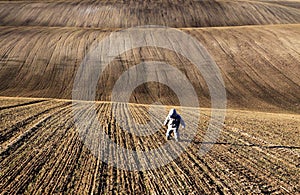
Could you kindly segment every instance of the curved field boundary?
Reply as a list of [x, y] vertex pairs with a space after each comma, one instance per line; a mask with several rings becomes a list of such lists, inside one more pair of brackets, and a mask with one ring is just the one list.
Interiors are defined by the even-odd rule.
[[[259, 25], [274, 24], [288, 24], [300, 22], [300, 15], [298, 9], [290, 7], [282, 6], [278, 4], [264, 3], [257, 1], [219, 1], [215, 0], [211, 1], [154, 1], [150, 3], [146, 3], [142, 1], [95, 1], [91, 2], [87, 1], [69, 1], [44, 1], [40, 2], [28, 1], [11, 2], [7, 1], [0, 1], [0, 26], [45, 26], [74, 27], [111, 28], [125, 28], [144, 25], [161, 25], [180, 28], [185, 27], [200, 27], [223, 26]], [[300, 2], [294, 2], [297, 6]]]

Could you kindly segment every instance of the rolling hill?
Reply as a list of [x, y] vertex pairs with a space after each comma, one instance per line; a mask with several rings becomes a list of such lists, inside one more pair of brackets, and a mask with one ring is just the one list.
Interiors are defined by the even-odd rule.
[[[7, 1], [0, 1], [0, 194], [255, 194], [299, 194], [300, 142], [300, 4], [300, 0], [159, 0], [82, 0], [23, 0]], [[198, 69], [186, 56], [162, 47], [140, 47], [125, 51], [111, 61], [96, 82], [95, 102], [72, 100], [74, 82], [84, 59], [106, 38], [112, 43], [116, 37], [108, 37], [113, 33], [139, 25], [163, 25], [192, 36], [206, 49], [220, 70], [227, 92], [227, 110], [212, 110], [210, 92], [204, 76]], [[157, 82], [147, 82], [136, 87], [129, 98], [130, 102], [112, 102], [112, 90], [122, 76], [126, 75], [135, 82], [141, 75], [129, 72], [141, 62], [169, 63], [166, 69], [150, 69], [158, 81], [177, 79], [182, 94], [186, 86], [178, 77], [179, 70], [193, 86], [200, 103], [200, 108], [178, 106], [181, 102], [170, 86]], [[166, 130], [162, 124], [171, 106], [176, 108], [187, 124], [185, 129], [180, 129], [180, 142], [165, 139]], [[148, 36], [143, 39], [158, 43], [163, 42], [175, 47], [186, 39], [159, 31], [163, 36]], [[119, 45], [113, 44], [103, 48], [107, 51], [120, 51], [137, 38], [133, 34]], [[95, 66], [86, 66], [94, 76], [102, 58], [91, 58]], [[212, 117], [213, 113], [226, 111], [225, 122]], [[201, 56], [187, 44], [180, 49], [188, 53]], [[93, 77], [79, 74], [80, 78], [91, 81]], [[145, 72], [151, 68], [145, 66]], [[124, 82], [122, 86], [126, 86], [129, 82]], [[125, 87], [120, 92], [127, 92]]]
[[[300, 82], [298, 74], [300, 58], [299, 54], [300, 25], [289, 25], [230, 27], [208, 28], [187, 28], [181, 30], [197, 38], [205, 47], [220, 68], [226, 86], [229, 108], [242, 108], [264, 110], [286, 110], [295, 111], [299, 110], [299, 98]], [[92, 44], [99, 43], [102, 39], [110, 34], [111, 30], [99, 29], [32, 27], [0, 27], [1, 60], [0, 85], [0, 95], [7, 96], [44, 97], [70, 99], [71, 97], [74, 80], [78, 67], [90, 48]], [[129, 51], [123, 54], [108, 67], [103, 77], [98, 84], [96, 100], [109, 101], [111, 90], [118, 77], [130, 67], [147, 60], [162, 60], [180, 69], [192, 83], [198, 94], [201, 106], [210, 107], [210, 96], [205, 82], [201, 74], [195, 70], [195, 66], [185, 59], [178, 56], [173, 52], [157, 48], [143, 48]], [[136, 89], [131, 102], [142, 103], [152, 103], [158, 99], [167, 104], [177, 104], [174, 93], [162, 86], [159, 88], [157, 83], [150, 83]], [[174, 77], [173, 73], [167, 73], [166, 77]]]
[[277, 2], [245, 1], [206, 0], [202, 1], [174, 1], [170, 0], [156, 1], [128, 1], [65, 1], [48, 1], [1, 1], [0, 6], [0, 26], [45, 26], [78, 27], [109, 28], [126, 28], [134, 26], [149, 25], [161, 25], [180, 28], [185, 27], [200, 27], [223, 26], [258, 25], [267, 24], [287, 24], [300, 22], [300, 13], [298, 9], [294, 7], [281, 5]]

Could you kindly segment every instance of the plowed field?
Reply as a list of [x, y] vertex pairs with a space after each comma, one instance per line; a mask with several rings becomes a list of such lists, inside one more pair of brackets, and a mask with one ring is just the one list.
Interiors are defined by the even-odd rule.
[[[0, 194], [198, 194], [300, 194], [300, 0], [294, 0], [85, 0], [1, 0], [0, 5]], [[141, 26], [140, 33], [162, 26], [169, 32], [179, 32], [194, 39], [189, 39], [162, 32], [155, 35], [144, 36], [142, 42], [172, 45], [168, 48], [150, 45], [122, 50], [137, 40], [135, 35], [126, 36], [120, 45], [112, 44], [103, 47], [109, 53], [123, 50], [105, 68], [99, 78], [91, 77], [98, 72], [98, 66], [85, 66], [92, 74], [82, 76], [80, 69], [91, 52], [106, 39], [113, 44], [116, 38], [112, 34]], [[226, 116], [219, 133], [215, 126], [219, 121], [212, 118], [212, 113], [225, 111], [225, 109], [213, 109], [215, 101], [222, 101], [222, 97], [213, 98], [210, 86], [206, 78], [216, 78], [215, 72], [202, 73], [188, 57], [179, 52], [184, 50], [188, 55], [202, 56], [202, 52], [195, 52], [190, 41], [194, 40], [203, 47], [220, 71], [219, 80], [223, 80], [226, 94]], [[128, 79], [114, 96], [122, 96], [127, 92], [125, 88], [131, 81], [137, 81], [149, 66], [134, 74], [130, 71], [143, 62], [165, 63], [166, 69], [150, 69], [157, 80], [140, 84], [133, 89], [127, 102], [115, 100], [112, 92], [119, 78], [127, 75]], [[180, 130], [180, 142], [165, 139], [166, 129], [161, 124], [173, 106], [183, 117], [187, 127]], [[184, 75], [195, 91], [194, 100], [199, 100], [199, 108], [181, 106], [177, 91], [188, 97], [180, 74]], [[160, 81], [177, 81], [178, 91]], [[93, 97], [95, 101], [81, 101], [80, 94]], [[106, 61], [101, 55], [92, 62], [96, 65]], [[91, 89], [90, 80], [95, 83], [95, 93], [84, 89]], [[88, 85], [78, 85], [78, 77]], [[207, 128], [212, 126], [214, 130], [210, 135]], [[200, 58], [199, 62], [207, 66], [206, 61]], [[152, 150], [157, 153], [148, 157]], [[186, 45], [182, 45], [183, 40], [188, 40]], [[176, 51], [178, 45], [184, 46]], [[172, 159], [167, 164], [165, 159]], [[172, 72], [170, 66], [177, 70]], [[168, 150], [158, 150], [164, 147]]]
[[[0, 164], [1, 169], [0, 184], [0, 192], [5, 193], [25, 193], [29, 194], [42, 193], [119, 193], [192, 193], [196, 194], [203, 193], [223, 194], [242, 193], [288, 193], [295, 194], [299, 192], [300, 141], [299, 137], [300, 115], [268, 113], [228, 110], [226, 122], [219, 138], [216, 143], [203, 142], [203, 136], [206, 130], [210, 113], [208, 109], [201, 109], [201, 120], [198, 130], [196, 122], [186, 120], [189, 124], [186, 130], [181, 131], [183, 138], [186, 131], [197, 131], [196, 135], [186, 151], [172, 162], [167, 165], [157, 169], [145, 171], [128, 171], [117, 169], [96, 158], [83, 143], [74, 125], [72, 110], [72, 102], [66, 100], [44, 99], [1, 98], [0, 118], [2, 122], [0, 128], [1, 139]], [[165, 132], [162, 128], [152, 136], [138, 137], [123, 133], [119, 126], [114, 123], [103, 123], [103, 121], [113, 121], [112, 103], [95, 103], [101, 124], [105, 126], [104, 131], [116, 143], [129, 149], [142, 150], [147, 150], [159, 147], [165, 143], [164, 136]], [[132, 104], [132, 113], [134, 118], [143, 120], [143, 115], [147, 114], [147, 105], [136, 105]], [[212, 150], [204, 156], [197, 155], [200, 146], [214, 144]], [[122, 112], [123, 104], [119, 103], [115, 108]], [[108, 156], [113, 157], [114, 153], [107, 153]], [[166, 115], [161, 113], [157, 116]]]
[[[300, 105], [300, 79], [298, 75], [300, 68], [300, 24], [292, 25], [277, 25], [234, 27], [206, 28], [189, 28], [181, 30], [197, 39], [208, 51], [220, 69], [226, 87], [228, 104], [229, 108], [274, 111], [282, 111], [287, 110], [299, 113]], [[96, 45], [111, 34], [115, 30], [98, 29], [58, 28], [40, 27], [0, 27], [0, 53], [1, 57], [0, 62], [0, 96], [9, 96], [55, 98], [71, 99], [74, 79], [80, 65], [86, 54]], [[132, 49], [122, 54], [108, 66], [98, 81], [96, 99], [110, 102], [112, 89], [119, 76], [128, 69], [144, 61], [164, 61], [182, 71], [189, 80], [195, 89], [202, 107], [210, 107], [210, 96], [205, 80], [197, 68], [184, 57], [178, 56], [175, 52], [153, 47], [144, 47], [146, 48]], [[174, 94], [161, 86], [145, 84], [134, 91], [132, 103], [151, 103], [157, 101], [167, 104], [178, 104], [174, 99]], [[172, 72], [159, 73], [169, 80], [177, 76]], [[131, 79], [137, 79], [134, 74]], [[172, 45], [172, 40], [167, 41]]]

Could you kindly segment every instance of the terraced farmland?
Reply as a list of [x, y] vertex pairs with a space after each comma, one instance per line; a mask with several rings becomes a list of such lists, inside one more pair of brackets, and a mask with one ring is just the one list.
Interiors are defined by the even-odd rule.
[[[217, 194], [246, 193], [295, 193], [299, 192], [300, 141], [299, 137], [300, 115], [263, 113], [243, 111], [229, 110], [225, 124], [220, 136], [211, 151], [204, 156], [197, 155], [200, 145], [214, 144], [202, 140], [206, 130], [210, 112], [207, 108], [201, 110], [201, 122], [197, 130], [197, 122], [193, 122], [186, 118], [189, 125], [182, 133], [183, 140], [187, 131], [198, 131], [187, 150], [175, 160], [167, 165], [157, 169], [141, 171], [128, 171], [117, 169], [96, 158], [83, 143], [73, 122], [72, 101], [51, 99], [39, 99], [1, 98], [1, 105], [7, 105], [0, 110], [1, 124], [1, 161], [0, 192], [5, 193], [25, 193], [29, 194], [42, 193], [154, 193], [213, 193]], [[160, 147], [165, 143], [164, 137], [165, 129], [159, 129], [153, 136], [134, 136], [121, 129], [116, 122], [109, 123], [104, 121], [114, 121], [112, 104], [108, 102], [96, 103], [99, 123], [104, 126], [104, 131], [116, 143], [129, 149], [142, 150], [142, 151]], [[132, 104], [132, 113], [135, 118], [142, 120], [148, 112], [147, 105]], [[156, 113], [157, 118], [163, 117], [166, 113]], [[114, 107], [122, 112], [123, 104]], [[190, 110], [191, 119], [195, 110]], [[109, 157], [116, 155], [108, 152]], [[90, 110], [84, 110], [83, 116]]]

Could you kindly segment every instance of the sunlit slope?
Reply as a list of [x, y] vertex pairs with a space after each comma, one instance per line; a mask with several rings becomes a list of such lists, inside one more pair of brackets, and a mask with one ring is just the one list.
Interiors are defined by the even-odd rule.
[[[234, 108], [266, 109], [267, 110], [277, 109], [299, 110], [300, 88], [300, 79], [299, 75], [300, 69], [300, 25], [278, 25], [280, 26], [211, 28], [197, 29], [184, 29], [183, 31], [190, 34], [199, 40], [205, 47], [219, 66], [226, 86], [228, 102], [228, 106]], [[105, 37], [109, 35], [111, 31], [87, 29], [66, 28], [18, 27], [1, 27], [0, 34], [0, 58], [0, 96], [7, 96], [46, 97], [72, 99], [72, 89], [76, 72], [85, 55], [90, 49], [92, 44], [98, 43]], [[173, 52], [157, 48], [145, 48], [131, 50], [119, 56], [106, 69], [99, 80], [96, 100], [110, 100], [112, 88], [121, 74], [131, 67], [144, 61], [155, 60], [163, 61], [181, 70], [191, 82], [198, 94], [201, 106], [210, 107], [210, 98], [206, 83], [197, 68], [183, 57]], [[140, 103], [152, 103], [158, 100], [166, 104], [179, 104], [173, 91], [164, 86], [154, 83], [138, 87], [133, 94], [130, 101]], [[164, 73], [159, 74], [171, 79], [177, 76], [172, 72]], [[135, 79], [136, 74], [131, 77]]]
[[256, 0], [258, 1], [266, 3], [275, 4], [281, 5], [283, 6], [290, 7], [298, 9], [300, 9], [300, 1], [298, 0]]
[[143, 25], [163, 25], [173, 27], [198, 27], [221, 26], [257, 25], [264, 24], [275, 24], [300, 23], [300, 13], [297, 7], [300, 2], [293, 2], [293, 6], [286, 6], [277, 2], [243, 1], [225, 1], [221, 0], [193, 1], [175, 1], [171, 0], [155, 1], [82, 1], [50, 1], [15, 1], [14, 2], [4, 1], [0, 2], [0, 25], [15, 26], [65, 26], [108, 28], [119, 28]]

